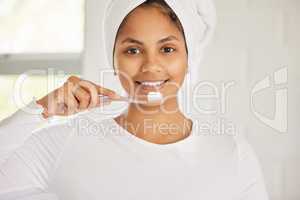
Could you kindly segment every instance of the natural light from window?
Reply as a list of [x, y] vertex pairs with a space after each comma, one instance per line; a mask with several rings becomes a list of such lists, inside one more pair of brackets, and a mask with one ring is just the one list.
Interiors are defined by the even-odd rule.
[[84, 11], [84, 0], [26, 0], [22, 1], [18, 0], [0, 0], [0, 54], [25, 53], [74, 53], [81, 52], [83, 47]]
[[[20, 55], [26, 56], [30, 59], [41, 59], [37, 56], [52, 54], [58, 55], [63, 54], [79, 54], [83, 51], [84, 31], [84, 20], [85, 0], [0, 0], [0, 68], [5, 67], [6, 57], [9, 57], [8, 63]], [[15, 103], [13, 97], [14, 91], [14, 87], [20, 75], [6, 73], [8, 74], [0, 74], [0, 121], [20, 108]], [[25, 103], [31, 101], [33, 97], [41, 97], [50, 91], [47, 85], [47, 76], [30, 76], [26, 81], [22, 87], [22, 97]], [[46, 70], [50, 66], [45, 61], [40, 67]], [[17, 67], [26, 64], [18, 60]], [[59, 62], [57, 65], [60, 66]], [[62, 65], [64, 60], [62, 60]]]

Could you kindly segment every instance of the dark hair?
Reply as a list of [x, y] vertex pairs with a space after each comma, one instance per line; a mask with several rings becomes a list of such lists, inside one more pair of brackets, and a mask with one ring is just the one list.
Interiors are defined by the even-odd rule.
[[[166, 0], [146, 0], [146, 1], [138, 6], [139, 7], [155, 7], [159, 9], [162, 13], [170, 17], [171, 20], [177, 27], [181, 32], [183, 36], [185, 44], [186, 52], [188, 53], [184, 30], [182, 25], [178, 17], [174, 11], [172, 9], [165, 1]], [[134, 11], [131, 11], [123, 20], [119, 27], [117, 34], [117, 36], [126, 22], [129, 15]]]

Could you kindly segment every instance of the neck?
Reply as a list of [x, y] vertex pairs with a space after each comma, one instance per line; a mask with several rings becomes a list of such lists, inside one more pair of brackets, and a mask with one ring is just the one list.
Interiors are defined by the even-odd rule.
[[155, 143], [168, 143], [171, 141], [176, 141], [184, 138], [188, 136], [191, 129], [191, 121], [185, 117], [179, 108], [177, 98], [167, 99], [163, 104], [156, 106], [144, 106], [140, 104], [130, 104], [126, 112], [120, 116], [116, 118], [117, 122], [131, 133], [135, 134], [138, 137], [151, 141]]

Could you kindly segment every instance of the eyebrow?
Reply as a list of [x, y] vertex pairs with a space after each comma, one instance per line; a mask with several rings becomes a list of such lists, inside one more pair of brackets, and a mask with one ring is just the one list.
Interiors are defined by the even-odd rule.
[[[121, 44], [128, 43], [135, 43], [141, 45], [145, 44], [144, 43], [138, 40], [134, 39], [130, 37], [129, 37], [125, 39], [121, 42]], [[172, 36], [169, 36], [158, 41], [157, 43], [159, 44], [174, 40], [180, 41], [175, 36], [171, 35]]]

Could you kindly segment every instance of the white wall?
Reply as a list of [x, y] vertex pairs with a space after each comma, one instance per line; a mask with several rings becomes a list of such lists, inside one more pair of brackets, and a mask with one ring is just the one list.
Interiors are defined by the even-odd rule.
[[[238, 124], [244, 124], [238, 129], [244, 131], [257, 153], [262, 164], [269, 192], [272, 200], [293, 200], [300, 199], [300, 171], [300, 153], [299, 148], [300, 138], [297, 134], [300, 127], [299, 119], [300, 105], [299, 107], [300, 90], [297, 86], [300, 82], [300, 61], [297, 57], [297, 50], [300, 50], [300, 38], [298, 37], [300, 29], [300, 0], [215, 0], [219, 20], [214, 41], [208, 50], [202, 65], [201, 78], [219, 84], [223, 82], [234, 81], [234, 86], [229, 89], [227, 112], [223, 115]], [[86, 49], [84, 61], [84, 77], [97, 82], [99, 78], [95, 71], [99, 71], [100, 66], [106, 66], [104, 50], [100, 40], [101, 36], [101, 19], [105, 0], [87, 0], [86, 41]], [[265, 116], [271, 119], [277, 113], [279, 120], [275, 124], [275, 128], [270, 127], [272, 121], [266, 122], [261, 118], [256, 117], [250, 105], [251, 91], [257, 83], [270, 75], [270, 87], [260, 91], [253, 96], [255, 110], [259, 116]], [[274, 73], [280, 69], [288, 69], [288, 83], [274, 85]], [[285, 118], [284, 111], [284, 92], [288, 85], [288, 128], [286, 132], [284, 125]], [[275, 93], [279, 91], [283, 93], [277, 94], [283, 101], [277, 101], [279, 108], [275, 109], [276, 103]], [[283, 73], [279, 78], [285, 78]], [[281, 134], [278, 128], [283, 129]], [[109, 83], [115, 83], [113, 79]], [[283, 112], [279, 113], [281, 107]]]

